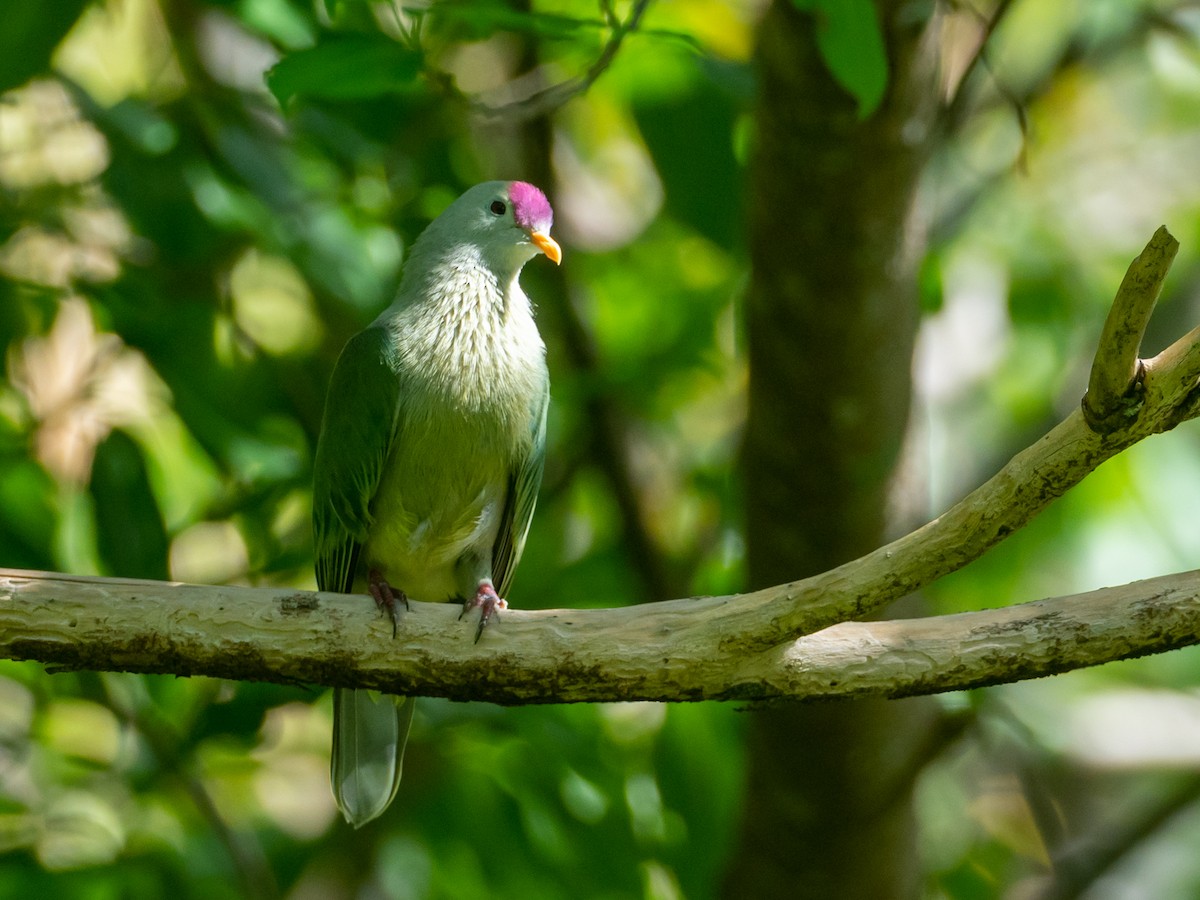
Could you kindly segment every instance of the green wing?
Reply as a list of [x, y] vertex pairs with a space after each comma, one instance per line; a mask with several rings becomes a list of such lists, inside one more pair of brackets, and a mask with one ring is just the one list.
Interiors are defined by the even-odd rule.
[[[360, 553], [373, 524], [370, 508], [399, 427], [399, 387], [391, 343], [384, 328], [373, 325], [350, 340], [340, 355], [331, 379], [315, 461], [313, 511], [317, 582], [321, 590], [352, 592]], [[331, 782], [336, 802], [348, 822], [357, 828], [383, 813], [394, 797], [401, 777], [403, 755], [415, 703], [411, 698], [381, 698], [374, 692], [340, 688], [334, 691], [334, 724], [331, 757]]]
[[531, 422], [532, 440], [529, 451], [514, 467], [510, 475], [506, 500], [500, 527], [493, 550], [493, 582], [500, 597], [506, 597], [516, 565], [521, 556], [535, 507], [544, 467], [546, 435], [546, 421], [549, 398], [549, 381], [547, 376], [542, 391], [531, 407]]
[[400, 386], [392, 360], [393, 348], [385, 328], [375, 325], [351, 338], [338, 358], [330, 383], [314, 466], [313, 513], [317, 584], [320, 590], [352, 592], [358, 559], [372, 524], [370, 507], [398, 428]]

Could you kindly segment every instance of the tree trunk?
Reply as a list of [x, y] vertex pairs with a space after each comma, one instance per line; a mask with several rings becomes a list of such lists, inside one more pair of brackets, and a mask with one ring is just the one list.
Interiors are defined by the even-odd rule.
[[[748, 421], [743, 454], [750, 588], [756, 588], [820, 572], [875, 548], [885, 537], [891, 482], [907, 423], [917, 306], [914, 271], [924, 239], [913, 222], [912, 203], [924, 149], [920, 106], [935, 99], [931, 68], [921, 57], [921, 35], [894, 23], [897, 2], [879, 4], [890, 58], [889, 94], [875, 113], [860, 121], [855, 103], [832, 79], [815, 45], [817, 20], [785, 0], [776, 0], [758, 27], [757, 144], [747, 201], [753, 271], [746, 306], [751, 373]], [[915, 892], [917, 872], [909, 796], [914, 744], [930, 723], [932, 705], [919, 701], [861, 701], [775, 707], [755, 712], [749, 730], [750, 769], [740, 845], [725, 881], [729, 897], [902, 897]]]

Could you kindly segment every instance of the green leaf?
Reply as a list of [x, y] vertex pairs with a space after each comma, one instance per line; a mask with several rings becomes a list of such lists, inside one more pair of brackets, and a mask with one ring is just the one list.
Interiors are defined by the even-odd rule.
[[6, 445], [10, 436], [0, 434], [0, 492], [0, 566], [16, 567], [53, 568], [57, 563], [53, 553], [56, 516], [54, 501], [56, 486], [48, 474], [35, 461], [18, 457]]
[[876, 10], [871, 0], [792, 0], [796, 7], [813, 15], [816, 21], [816, 35], [818, 48], [833, 78], [857, 100], [859, 119], [865, 119], [878, 108], [887, 87], [889, 73], [886, 49]]
[[87, 0], [56, 0], [48, 3], [7, 3], [4, 8], [4, 24], [0, 31], [0, 92], [19, 86], [34, 76], [48, 69], [51, 54], [76, 21], [86, 5]]
[[634, 104], [633, 109], [638, 128], [654, 161], [665, 190], [667, 208], [670, 214], [722, 247], [732, 250], [741, 239], [742, 225], [740, 196], [741, 169], [734, 153], [733, 132], [742, 107], [739, 98], [711, 79], [698, 79], [689, 91], [675, 91], [672, 96]]
[[160, 509], [152, 489], [141, 449], [135, 441], [123, 431], [115, 430], [97, 447], [92, 472], [90, 490], [94, 500], [97, 548], [108, 572], [121, 577], [164, 579], [168, 576], [168, 540]]
[[325, 38], [317, 46], [289, 54], [267, 72], [266, 79], [268, 87], [283, 107], [296, 96], [316, 97], [335, 100], [364, 99], [410, 90], [423, 65], [423, 57], [419, 52], [406, 48], [380, 34], [352, 34]]

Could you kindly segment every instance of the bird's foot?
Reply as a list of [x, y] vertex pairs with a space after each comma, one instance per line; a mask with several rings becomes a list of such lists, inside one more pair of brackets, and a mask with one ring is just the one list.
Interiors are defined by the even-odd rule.
[[393, 639], [397, 634], [400, 615], [398, 606], [402, 603], [406, 611], [410, 608], [408, 598], [404, 591], [393, 588], [378, 570], [373, 569], [369, 572], [368, 589], [378, 608], [388, 614], [392, 621], [393, 629]]
[[490, 579], [485, 579], [480, 581], [474, 597], [464, 602], [463, 610], [459, 619], [466, 615], [469, 611], [476, 608], [480, 609], [480, 620], [476, 631], [475, 642], [478, 643], [484, 629], [489, 623], [497, 611], [507, 609], [508, 605], [506, 601], [498, 596]]

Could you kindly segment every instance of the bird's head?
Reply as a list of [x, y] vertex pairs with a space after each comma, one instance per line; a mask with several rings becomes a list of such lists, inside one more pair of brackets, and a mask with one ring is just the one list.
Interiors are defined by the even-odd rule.
[[467, 241], [481, 248], [485, 257], [501, 265], [508, 264], [516, 270], [540, 251], [558, 265], [562, 257], [561, 247], [549, 234], [553, 219], [553, 211], [543, 192], [534, 185], [519, 181], [495, 181], [479, 184], [465, 192], [431, 225], [430, 230], [444, 231], [447, 238], [455, 242]]
[[537, 187], [526, 182], [515, 181], [507, 184], [508, 208], [507, 212], [500, 212], [505, 203], [502, 197], [490, 204], [489, 211], [496, 215], [510, 214], [515, 225], [527, 234], [531, 243], [556, 264], [560, 264], [562, 256], [561, 248], [549, 234], [553, 219], [553, 211], [544, 193]]

